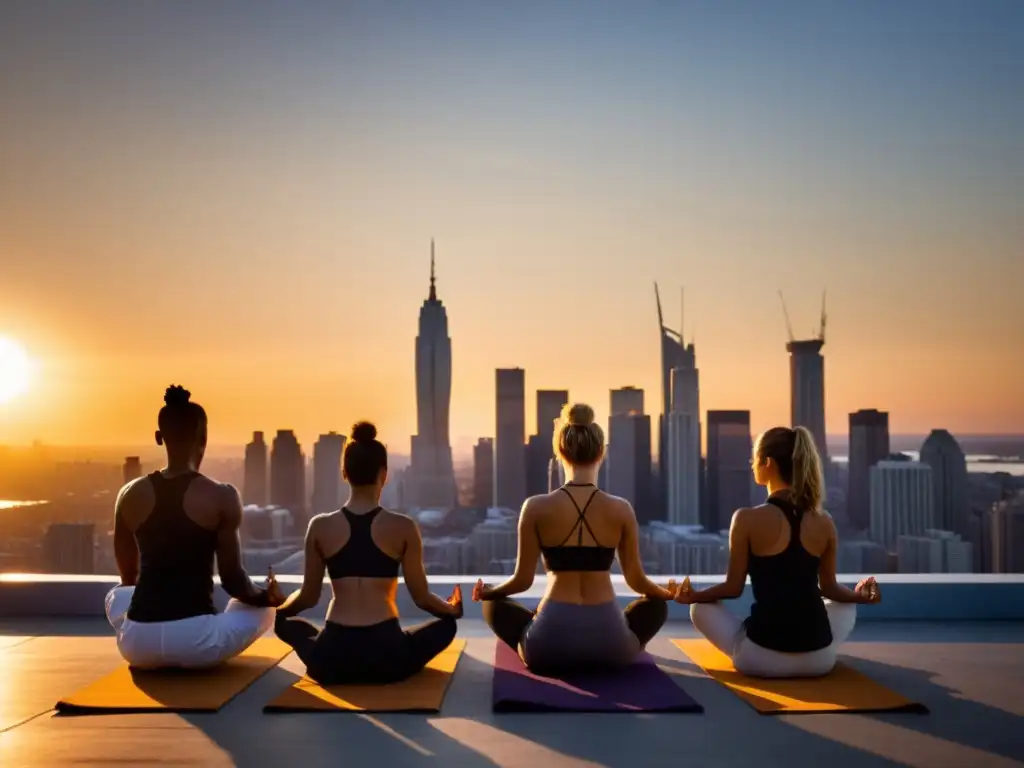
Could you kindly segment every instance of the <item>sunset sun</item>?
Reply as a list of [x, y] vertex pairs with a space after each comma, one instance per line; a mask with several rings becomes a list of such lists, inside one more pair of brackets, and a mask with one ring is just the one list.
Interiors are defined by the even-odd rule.
[[30, 381], [31, 367], [29, 359], [22, 347], [9, 338], [0, 337], [0, 404], [4, 404], [21, 394], [28, 388]]

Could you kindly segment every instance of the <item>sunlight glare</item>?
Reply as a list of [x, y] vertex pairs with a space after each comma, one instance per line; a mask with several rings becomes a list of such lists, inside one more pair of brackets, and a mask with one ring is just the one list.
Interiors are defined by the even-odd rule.
[[31, 365], [27, 355], [22, 347], [9, 338], [0, 337], [0, 404], [4, 404], [20, 395], [28, 389], [31, 377]]

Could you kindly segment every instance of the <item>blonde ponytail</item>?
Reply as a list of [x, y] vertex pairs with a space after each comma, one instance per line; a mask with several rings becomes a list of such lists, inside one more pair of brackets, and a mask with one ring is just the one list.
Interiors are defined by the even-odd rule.
[[821, 512], [825, 489], [821, 460], [812, 434], [805, 427], [797, 426], [794, 430], [794, 440], [792, 458], [792, 476], [791, 491], [793, 502], [798, 508], [814, 512]]

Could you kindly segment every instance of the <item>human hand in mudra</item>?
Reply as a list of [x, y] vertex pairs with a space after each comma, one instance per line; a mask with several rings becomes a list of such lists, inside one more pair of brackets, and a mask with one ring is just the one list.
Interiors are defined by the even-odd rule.
[[274, 573], [272, 567], [268, 567], [268, 574], [265, 585], [269, 607], [277, 607], [284, 603], [286, 598], [277, 581]]
[[689, 576], [687, 576], [679, 586], [675, 595], [675, 601], [681, 604], [688, 605], [693, 603], [695, 598], [695, 593], [692, 587]]
[[456, 585], [451, 595], [446, 602], [451, 606], [452, 614], [456, 619], [462, 618], [464, 612], [462, 591], [460, 585]]
[[860, 602], [866, 604], [872, 604], [880, 602], [881, 597], [879, 587], [876, 581], [875, 577], [868, 577], [857, 584], [854, 590], [860, 599]]

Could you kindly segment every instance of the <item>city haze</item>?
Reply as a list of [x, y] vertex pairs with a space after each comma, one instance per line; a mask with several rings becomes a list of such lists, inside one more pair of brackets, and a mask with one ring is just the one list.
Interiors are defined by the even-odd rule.
[[0, 152], [0, 333], [22, 344], [36, 365], [31, 390], [0, 409], [0, 443], [146, 444], [166, 385], [183, 383], [210, 412], [212, 441], [242, 445], [254, 429], [294, 428], [302, 443], [364, 417], [376, 421], [388, 445], [405, 454], [416, 424], [413, 356], [417, 311], [427, 294], [431, 236], [437, 242], [437, 290], [448, 311], [453, 363], [451, 435], [460, 455], [474, 435], [494, 435], [494, 369], [524, 367], [527, 389], [567, 389], [607, 422], [609, 390], [629, 384], [660, 393], [654, 280], [659, 280], [667, 323], [680, 324], [679, 286], [686, 286], [683, 336], [696, 341], [702, 409], [749, 408], [754, 431], [790, 420], [787, 336], [775, 289], [782, 288], [799, 337], [816, 329], [822, 290], [828, 289], [826, 427], [844, 433], [848, 413], [867, 406], [891, 411], [893, 433], [925, 434], [937, 425], [962, 433], [1024, 433], [1024, 366], [1009, 353], [1024, 346], [1019, 304], [1024, 186], [1024, 104], [1021, 100], [1024, 11], [1017, 4], [903, 3], [867, 8], [801, 3], [743, 10], [686, 3], [637, 11], [600, 2], [576, 14], [535, 2], [504, 9], [473, 4], [228, 4], [189, 10], [172, 3], [82, 5], [36, 2], [0, 10], [0, 71], [7, 73]]

